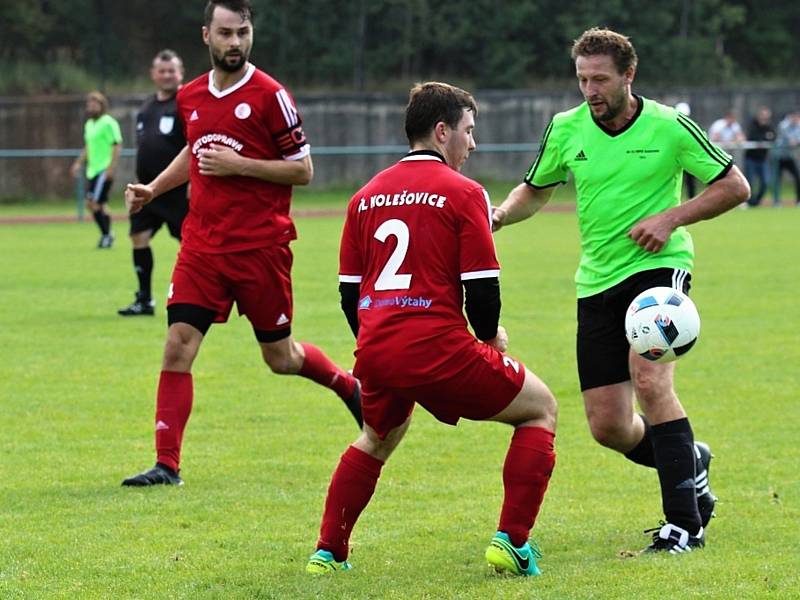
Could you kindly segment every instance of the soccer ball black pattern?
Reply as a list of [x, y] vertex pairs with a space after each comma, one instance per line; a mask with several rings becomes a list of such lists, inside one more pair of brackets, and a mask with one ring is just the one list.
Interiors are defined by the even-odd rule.
[[655, 362], [672, 362], [690, 350], [697, 341], [700, 330], [700, 318], [695, 305], [689, 297], [680, 291], [669, 287], [653, 287], [639, 294], [631, 303], [626, 314], [625, 329], [626, 336], [633, 350], [642, 357]]

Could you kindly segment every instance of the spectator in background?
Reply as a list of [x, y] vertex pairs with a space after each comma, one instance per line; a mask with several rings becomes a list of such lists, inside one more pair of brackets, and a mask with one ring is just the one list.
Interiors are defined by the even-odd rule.
[[717, 143], [740, 143], [746, 140], [745, 136], [740, 125], [736, 119], [733, 109], [727, 111], [723, 117], [713, 122], [708, 132], [710, 141]]
[[[769, 164], [767, 159], [769, 148], [748, 148], [745, 152], [745, 175], [753, 191], [751, 197], [746, 204], [752, 207], [758, 206], [767, 190], [769, 185]], [[772, 115], [770, 108], [762, 106], [758, 110], [748, 129], [747, 138], [749, 142], [774, 142], [776, 134], [771, 121]], [[759, 183], [756, 188], [756, 179]]]
[[[159, 52], [153, 60], [150, 71], [151, 78], [156, 87], [156, 93], [147, 98], [137, 114], [136, 125], [137, 146], [136, 175], [139, 182], [149, 183], [170, 164], [186, 145], [182, 123], [177, 114], [176, 96], [183, 79], [184, 70], [182, 60], [174, 51], [166, 49]], [[117, 311], [120, 316], [153, 316], [154, 310], [151, 289], [153, 265], [153, 255], [149, 241], [165, 223], [172, 237], [180, 241], [181, 227], [188, 210], [187, 184], [183, 184], [158, 197], [138, 212], [130, 215], [130, 237], [132, 244], [133, 263], [139, 286], [133, 303]]]
[[785, 169], [793, 176], [795, 185], [795, 201], [800, 207], [800, 177], [795, 156], [800, 144], [800, 110], [795, 110], [787, 114], [778, 126], [776, 143], [773, 153], [774, 174], [773, 181], [773, 196], [774, 206], [780, 206], [781, 180], [782, 173]]
[[[694, 177], [684, 170], [684, 182], [688, 198], [693, 198], [696, 194], [696, 186]], [[675, 109], [680, 113], [687, 117], [691, 117], [691, 106], [686, 102], [681, 101], [675, 105]]]
[[106, 207], [109, 193], [122, 148], [122, 139], [119, 123], [108, 112], [108, 99], [98, 91], [93, 91], [86, 96], [86, 110], [88, 117], [84, 126], [84, 147], [70, 169], [73, 177], [80, 177], [82, 163], [86, 163], [85, 174], [88, 181], [86, 200], [87, 207], [92, 213], [101, 233], [97, 248], [110, 249], [114, 239], [110, 230], [111, 220]]

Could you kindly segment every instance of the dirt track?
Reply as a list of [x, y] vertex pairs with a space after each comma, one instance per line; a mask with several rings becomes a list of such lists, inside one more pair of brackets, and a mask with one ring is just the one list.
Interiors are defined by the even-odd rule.
[[[27, 215], [25, 216], [0, 216], [0, 225], [33, 224], [44, 224], [67, 223], [78, 222], [77, 215]], [[345, 212], [344, 209], [339, 210], [335, 209], [325, 209], [323, 210], [299, 210], [291, 212], [292, 218], [307, 218], [320, 217], [343, 216]], [[546, 206], [542, 209], [545, 212], [570, 212], [574, 211], [574, 205], [558, 203]], [[113, 221], [127, 221], [127, 215], [121, 214], [116, 214], [111, 216]], [[84, 222], [91, 221], [90, 216], [84, 215]]]
[[[23, 216], [10, 216], [0, 217], [0, 225], [29, 224], [47, 224], [79, 222], [77, 215], [27, 215]], [[344, 215], [344, 210], [320, 210], [316, 211], [292, 211], [292, 217], [315, 217]], [[127, 221], [127, 215], [123, 214], [114, 214], [111, 221]], [[91, 222], [91, 215], [84, 215], [84, 222]]]

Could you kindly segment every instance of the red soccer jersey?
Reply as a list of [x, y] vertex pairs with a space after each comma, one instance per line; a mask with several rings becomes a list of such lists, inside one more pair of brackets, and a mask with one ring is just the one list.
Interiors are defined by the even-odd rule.
[[301, 125], [301, 120], [291, 97], [282, 85], [265, 73], [249, 65], [243, 78], [233, 86], [221, 91], [214, 86], [213, 71], [194, 80], [180, 90], [177, 97], [178, 113], [183, 122], [191, 157], [190, 174], [191, 191], [190, 208], [182, 228], [182, 245], [195, 251], [215, 253], [230, 252], [284, 243], [296, 238], [296, 232], [290, 216], [291, 186], [249, 177], [233, 176], [220, 177], [200, 175], [198, 165], [198, 152], [212, 144], [224, 145], [249, 158], [298, 160], [310, 153]]
[[453, 352], [474, 342], [463, 313], [462, 281], [500, 275], [491, 231], [489, 198], [482, 186], [447, 166], [438, 154], [423, 151], [413, 153], [377, 175], [353, 197], [349, 205], [340, 248], [340, 282], [360, 283], [359, 326], [356, 354], [356, 376], [379, 375], [385, 385], [407, 386], [450, 376], [461, 367], [449, 361]]

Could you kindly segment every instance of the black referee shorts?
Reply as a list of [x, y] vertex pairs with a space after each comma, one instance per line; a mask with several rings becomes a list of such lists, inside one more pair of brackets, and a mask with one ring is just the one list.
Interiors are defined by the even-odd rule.
[[188, 200], [186, 196], [187, 190], [186, 186], [181, 186], [161, 195], [145, 206], [137, 213], [130, 215], [130, 235], [145, 231], [152, 230], [154, 235], [162, 225], [166, 224], [172, 236], [177, 240], [181, 240], [181, 227], [188, 210]]
[[99, 204], [104, 204], [108, 202], [109, 196], [109, 192], [113, 182], [113, 178], [107, 178], [106, 171], [102, 171], [94, 177], [88, 180], [86, 194], [89, 199]]
[[593, 388], [622, 382], [630, 380], [629, 363], [629, 344], [626, 339], [624, 323], [627, 309], [634, 298], [640, 293], [652, 287], [670, 287], [689, 294], [691, 275], [687, 270], [666, 268], [659, 268], [639, 272], [610, 288], [596, 295], [577, 299], [577, 358], [579, 378], [582, 391]]

